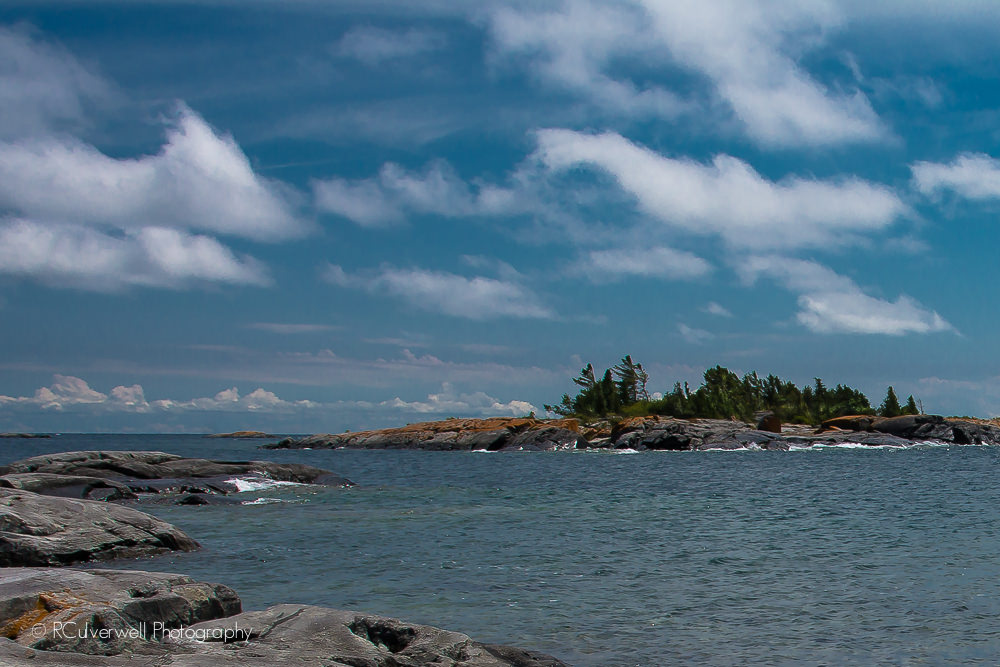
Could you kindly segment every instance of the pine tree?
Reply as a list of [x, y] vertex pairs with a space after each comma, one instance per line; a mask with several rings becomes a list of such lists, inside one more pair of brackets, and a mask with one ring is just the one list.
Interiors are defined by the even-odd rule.
[[901, 408], [897, 397], [892, 386], [888, 386], [887, 394], [879, 410], [879, 414], [884, 417], [895, 417], [902, 414]]
[[920, 414], [919, 410], [916, 404], [914, 397], [910, 395], [904, 408], [903, 409], [902, 413], [908, 415], [916, 415]]

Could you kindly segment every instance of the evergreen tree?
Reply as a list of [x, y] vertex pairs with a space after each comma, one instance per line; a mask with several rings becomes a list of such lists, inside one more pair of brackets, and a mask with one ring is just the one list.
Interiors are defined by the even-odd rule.
[[895, 417], [902, 414], [901, 408], [896, 395], [892, 386], [888, 386], [887, 394], [879, 410], [879, 414], [884, 417]]
[[919, 410], [916, 404], [914, 397], [911, 394], [908, 398], [907, 402], [902, 411], [902, 414], [911, 415], [916, 415], [920, 414]]

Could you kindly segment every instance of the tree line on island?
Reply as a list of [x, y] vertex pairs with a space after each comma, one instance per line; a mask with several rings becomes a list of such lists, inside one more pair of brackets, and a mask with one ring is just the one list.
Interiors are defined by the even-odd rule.
[[658, 415], [686, 418], [738, 419], [750, 422], [758, 412], [771, 411], [783, 421], [792, 423], [817, 424], [831, 418], [848, 415], [877, 415], [887, 417], [921, 414], [921, 410], [912, 394], [902, 407], [892, 386], [888, 387], [885, 399], [876, 409], [862, 391], [840, 384], [830, 390], [819, 377], [812, 384], [799, 387], [772, 374], [762, 378], [754, 371], [741, 377], [720, 365], [705, 371], [703, 384], [692, 392], [687, 382], [674, 384], [672, 391], [664, 395], [650, 395], [647, 389], [649, 376], [642, 366], [627, 355], [616, 365], [606, 370], [600, 380], [589, 362], [572, 381], [581, 388], [575, 397], [564, 394], [559, 405], [545, 405], [546, 410], [560, 415], [585, 418], [624, 417]]

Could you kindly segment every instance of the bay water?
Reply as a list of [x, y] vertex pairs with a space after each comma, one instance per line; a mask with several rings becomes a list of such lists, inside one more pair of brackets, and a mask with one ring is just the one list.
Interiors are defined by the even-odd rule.
[[511, 644], [543, 651], [579, 666], [694, 664], [992, 664], [1000, 658], [1000, 449], [991, 447], [835, 448], [786, 452], [535, 452], [511, 453], [257, 449], [258, 441], [205, 439], [199, 435], [61, 435], [45, 440], [0, 440], [0, 463], [49, 452], [103, 449], [155, 450], [206, 458], [307, 463], [344, 475], [359, 485], [351, 489], [299, 486], [252, 488], [238, 495], [239, 505], [177, 506], [143, 503], [139, 508], [180, 527], [204, 546], [199, 552], [108, 563], [108, 567], [176, 572], [234, 587], [248, 610], [288, 601], [367, 611], [463, 632], [480, 641]]

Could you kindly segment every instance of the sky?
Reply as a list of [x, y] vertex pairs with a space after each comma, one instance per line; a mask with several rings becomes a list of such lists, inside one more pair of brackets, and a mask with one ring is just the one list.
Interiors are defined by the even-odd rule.
[[624, 0], [620, 1], [420, 0], [7, 0], [0, 8], [0, 431], [197, 432], [255, 429], [283, 433], [333, 432], [391, 426], [437, 418], [537, 414], [575, 388], [571, 380], [587, 362], [602, 370], [628, 354], [646, 367], [654, 393], [684, 381], [696, 386], [708, 366], [855, 386], [879, 404], [888, 387], [920, 399], [928, 413], [1000, 416], [1000, 311], [994, 301], [1000, 191], [1000, 4], [992, 2], [809, 0]]

